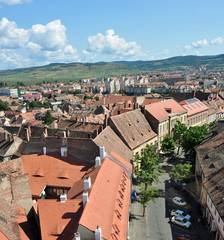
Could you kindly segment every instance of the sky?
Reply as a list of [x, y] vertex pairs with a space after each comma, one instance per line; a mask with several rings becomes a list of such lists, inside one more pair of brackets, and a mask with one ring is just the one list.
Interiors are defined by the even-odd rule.
[[194, 55], [198, 56], [224, 54], [224, 17], [223, 13], [224, 5], [224, 0], [78, 0], [0, 0], [0, 70], [46, 65], [52, 63], [88, 62], [111, 61], [157, 60], [177, 56]]

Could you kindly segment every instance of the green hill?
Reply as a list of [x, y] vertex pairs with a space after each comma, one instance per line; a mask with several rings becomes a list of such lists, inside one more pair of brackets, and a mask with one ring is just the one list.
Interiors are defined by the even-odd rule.
[[127, 61], [109, 62], [87, 63], [70, 63], [68, 64], [56, 63], [45, 66], [25, 68], [12, 70], [6, 70], [0, 71], [0, 82], [7, 82], [8, 85], [11, 85], [17, 82], [22, 82], [27, 85], [28, 84], [47, 82], [58, 81], [66, 82], [71, 81], [77, 81], [83, 78], [98, 77], [106, 77], [129, 73], [138, 73], [142, 71], [147, 71], [162, 70], [164, 71], [181, 70], [192, 67], [197, 68], [202, 65], [206, 65], [208, 69], [215, 69], [224, 67], [224, 53], [223, 55], [209, 56], [190, 56], [174, 57], [167, 59], [152, 61]]

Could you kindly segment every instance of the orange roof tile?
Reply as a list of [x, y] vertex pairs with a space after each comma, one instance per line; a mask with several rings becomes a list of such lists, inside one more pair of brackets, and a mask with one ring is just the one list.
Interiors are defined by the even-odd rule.
[[[38, 196], [40, 195], [46, 185], [71, 187], [75, 181], [77, 181], [84, 175], [87, 170], [93, 166], [93, 164], [78, 159], [72, 156], [68, 155], [68, 157], [61, 157], [60, 154], [55, 154], [41, 155], [34, 154], [30, 155], [24, 155], [21, 157], [23, 162], [24, 172], [29, 174], [31, 190], [32, 194]], [[64, 175], [64, 177], [61, 176]]]
[[[170, 113], [172, 113], [180, 114], [186, 112], [187, 112], [185, 108], [182, 107], [179, 103], [172, 99], [169, 99], [162, 102], [155, 103], [145, 106], [145, 110], [149, 112], [152, 115], [159, 121], [161, 121], [167, 119], [169, 116]], [[172, 111], [169, 113], [166, 109], [170, 109]]]
[[189, 99], [181, 102], [179, 103], [188, 111], [187, 115], [190, 116], [201, 112], [204, 111], [208, 110], [208, 107], [198, 99], [196, 98], [191, 98], [193, 99]]
[[83, 209], [81, 202], [76, 200], [67, 200], [66, 202], [62, 202], [55, 200], [41, 199], [43, 200], [38, 200], [38, 205], [41, 233], [42, 239], [51, 240], [61, 239], [60, 237], [61, 235], [63, 240], [70, 240], [74, 237], [74, 233], [77, 232], [78, 223]]
[[[124, 172], [122, 168], [107, 157], [106, 157], [97, 176], [93, 187], [90, 193], [89, 200], [86, 204], [82, 215], [79, 224], [89, 229], [94, 232], [97, 226], [101, 227], [102, 233], [102, 237], [106, 239], [112, 239], [113, 233], [118, 239], [122, 240], [127, 238], [127, 229], [129, 212], [130, 190], [130, 180]], [[122, 190], [121, 185], [125, 180], [125, 189]], [[119, 228], [119, 234], [114, 231]], [[122, 204], [118, 205], [120, 201]]]

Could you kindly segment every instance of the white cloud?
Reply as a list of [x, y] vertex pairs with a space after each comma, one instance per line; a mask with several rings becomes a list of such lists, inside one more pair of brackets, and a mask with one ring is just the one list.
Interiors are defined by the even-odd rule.
[[10, 49], [23, 48], [25, 44], [28, 40], [28, 31], [21, 28], [18, 28], [16, 23], [13, 21], [9, 21], [9, 20], [5, 18], [1, 18], [3, 19], [0, 22], [0, 49]]
[[187, 45], [183, 47], [186, 49], [184, 50], [188, 50], [192, 48], [192, 46], [191, 45]]
[[200, 56], [200, 52], [199, 51], [195, 51], [195, 55], [198, 56]]
[[38, 25], [33, 25], [31, 30], [29, 30], [29, 32], [30, 38], [32, 42], [38, 44], [41, 48], [43, 50], [48, 50], [53, 51], [57, 50], [66, 45], [66, 26], [62, 25], [60, 20], [56, 20], [51, 22], [46, 25], [36, 24]]
[[208, 44], [207, 39], [202, 39], [204, 40], [199, 40], [195, 42], [192, 43], [192, 47], [195, 48], [199, 48], [208, 46]]
[[100, 33], [94, 36], [90, 36], [88, 39], [88, 49], [83, 51], [86, 56], [87, 55], [89, 54], [86, 52], [94, 53], [98, 53], [107, 54], [112, 56], [112, 58], [122, 58], [128, 56], [133, 57], [137, 57], [144, 56], [146, 55], [142, 53], [141, 47], [135, 42], [128, 42], [123, 38], [119, 37], [119, 35], [115, 35], [115, 33], [113, 29], [109, 29], [111, 30], [107, 30], [105, 35], [104, 35]]
[[217, 38], [212, 40], [211, 39], [211, 44], [219, 45], [224, 44], [224, 39], [220, 37]]
[[0, 3], [4, 3], [8, 5], [15, 5], [19, 4], [28, 3], [32, 1], [30, 0], [0, 0]]
[[27, 66], [31, 65], [30, 64], [30, 60], [29, 58], [25, 58], [20, 55], [14, 50], [0, 50], [0, 63], [7, 66], [7, 68], [24, 67], [24, 65]]
[[[0, 19], [0, 54], [1, 52], [0, 64], [3, 65], [9, 64], [7, 65], [21, 68], [23, 63], [24, 67], [32, 65], [40, 65], [45, 64], [51, 62], [63, 62], [80, 61], [77, 49], [67, 43], [66, 28], [61, 22], [60, 20], [56, 20], [46, 24], [46, 25], [37, 24], [32, 26], [32, 28], [26, 30], [18, 27], [16, 23], [5, 18]], [[22, 55], [23, 55], [25, 60], [23, 62]], [[28, 61], [25, 59], [30, 59]]]

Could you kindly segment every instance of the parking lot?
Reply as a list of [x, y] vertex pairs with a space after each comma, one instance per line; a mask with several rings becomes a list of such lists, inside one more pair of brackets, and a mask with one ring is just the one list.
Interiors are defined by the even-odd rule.
[[[206, 223], [201, 220], [203, 220], [199, 206], [195, 199], [186, 192], [174, 187], [170, 180], [169, 176], [166, 172], [161, 178], [162, 182], [157, 186], [159, 189], [159, 196], [156, 204], [150, 203], [148, 208], [148, 212], [149, 235], [149, 239], [154, 240], [154, 239], [163, 240], [167, 240], [178, 239], [178, 236], [185, 235], [191, 236], [193, 240], [213, 240], [214, 238], [213, 234], [210, 232]], [[187, 228], [177, 225], [171, 222], [171, 218], [170, 211], [178, 209], [183, 210], [192, 216], [190, 220], [191, 224], [191, 228]], [[175, 197], [179, 197], [188, 203], [184, 206], [180, 206], [174, 203], [172, 200]], [[165, 171], [169, 173], [170, 167], [169, 166], [164, 166]]]

